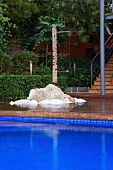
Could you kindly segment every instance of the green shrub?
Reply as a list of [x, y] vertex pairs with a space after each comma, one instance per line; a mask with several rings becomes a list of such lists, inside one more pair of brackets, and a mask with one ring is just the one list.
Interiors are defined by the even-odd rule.
[[[37, 56], [35, 56], [33, 52], [30, 52], [25, 50], [21, 52], [18, 51], [14, 54], [11, 56], [4, 54], [1, 58], [0, 62], [1, 66], [1, 74], [12, 75], [10, 74], [19, 75], [23, 75], [24, 78], [25, 74], [27, 78], [27, 76], [29, 77], [30, 75], [29, 70], [29, 61], [32, 60], [33, 64], [33, 75], [34, 77], [38, 75], [38, 79], [40, 79], [40, 87], [44, 86], [45, 84], [43, 77], [51, 77], [52, 73], [52, 56], [48, 56], [46, 61], [45, 53], [40, 54]], [[61, 54], [58, 54], [58, 63], [57, 61], [58, 67], [57, 66], [58, 74], [58, 86], [60, 86], [64, 91], [65, 89], [65, 87], [81, 87], [85, 86], [90, 87], [91, 83], [91, 59], [89, 58], [75, 58], [77, 59], [71, 58], [67, 58]], [[28, 77], [28, 80], [25, 77], [25, 81], [21, 78], [22, 79], [20, 82], [20, 77], [19, 80], [20, 83], [25, 82], [30, 81]], [[93, 70], [93, 82], [97, 75], [97, 73], [95, 74]], [[35, 78], [32, 79], [33, 83], [31, 82], [32, 84], [36, 84], [37, 85], [35, 81]], [[96, 68], [96, 64], [94, 62], [93, 64], [93, 68]], [[76, 66], [74, 73], [74, 62]], [[23, 95], [25, 95], [23, 93], [20, 95], [20, 91], [19, 94], [20, 96]], [[51, 82], [51, 79], [47, 81], [47, 82]], [[69, 70], [69, 72], [66, 72], [66, 70]], [[14, 80], [15, 84], [16, 83], [15, 81], [17, 80]], [[28, 82], [29, 83], [30, 85], [30, 82]]]
[[2, 68], [1, 72], [7, 74], [17, 74], [15, 75], [24, 74], [29, 74], [30, 70], [29, 72], [30, 68], [29, 69], [30, 65], [30, 61], [32, 61], [33, 65], [33, 71], [35, 70], [36, 73], [37, 63], [37, 59], [33, 52], [29, 52], [29, 51], [24, 50], [22, 51], [16, 51], [14, 54], [10, 55], [6, 53], [4, 53], [1, 57], [0, 62], [2, 66]]
[[[3, 101], [7, 101], [20, 99], [27, 98], [29, 95], [30, 90], [33, 88], [40, 88], [44, 87], [49, 84], [52, 83], [52, 77], [48, 75], [49, 76], [45, 76], [29, 75], [1, 75], [0, 78], [0, 100]], [[63, 90], [67, 87], [66, 80], [66, 78], [65, 77], [62, 77], [58, 78], [58, 82], [59, 83], [55, 84]]]
[[68, 86], [71, 87], [89, 87], [90, 85], [90, 80], [91, 82], [90, 77], [91, 72], [90, 69], [90, 60], [85, 58], [79, 58], [75, 60], [76, 65], [75, 74], [73, 70], [71, 70], [71, 71], [67, 76]]

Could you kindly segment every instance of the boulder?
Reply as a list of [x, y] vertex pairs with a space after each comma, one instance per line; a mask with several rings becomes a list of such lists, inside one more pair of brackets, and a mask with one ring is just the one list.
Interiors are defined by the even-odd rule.
[[75, 101], [75, 99], [70, 96], [66, 94], [64, 94], [62, 90], [56, 86], [52, 84], [47, 85], [45, 88], [39, 88], [31, 89], [29, 94], [29, 98], [28, 96], [27, 100], [37, 100], [35, 101], [39, 102], [43, 100], [46, 100], [59, 99], [64, 101], [68, 103], [74, 103]]

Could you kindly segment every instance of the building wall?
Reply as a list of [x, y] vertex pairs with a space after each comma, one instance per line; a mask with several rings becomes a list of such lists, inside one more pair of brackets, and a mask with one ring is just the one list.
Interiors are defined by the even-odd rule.
[[[59, 46], [57, 50], [58, 53], [62, 53], [67, 57], [76, 57], [74, 58], [79, 57], [86, 57], [87, 53], [87, 51], [88, 43], [81, 43], [78, 45], [76, 45], [77, 39], [75, 36], [71, 36], [68, 43], [62, 46]], [[35, 48], [36, 55], [37, 54], [38, 56], [38, 54], [41, 49], [45, 49], [46, 51], [46, 44], [42, 44], [38, 46]], [[52, 51], [52, 45], [49, 45], [49, 48], [48, 48], [51, 53]]]
[[[78, 45], [76, 45], [77, 41], [77, 40], [76, 36], [71, 36], [69, 39], [68, 43], [62, 46], [58, 46], [58, 50], [57, 48], [58, 53], [62, 53], [67, 57], [75, 57], [73, 58], [80, 57], [86, 57], [87, 53], [87, 51], [88, 43], [82, 43]], [[11, 54], [12, 54], [17, 51], [21, 51], [23, 49], [21, 45], [22, 44], [16, 43], [18, 44], [14, 44], [12, 40], [11, 43], [8, 48], [7, 51]], [[41, 44], [37, 46], [36, 45], [35, 51], [36, 55], [38, 55], [40, 50], [44, 49], [46, 51], [47, 46], [46, 43], [42, 43], [44, 44]], [[53, 45], [49, 44], [48, 51], [51, 52], [52, 52], [52, 46]]]

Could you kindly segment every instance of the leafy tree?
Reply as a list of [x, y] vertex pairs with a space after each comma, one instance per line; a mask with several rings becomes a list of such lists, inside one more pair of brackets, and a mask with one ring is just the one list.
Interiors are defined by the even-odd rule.
[[12, 26], [11, 25], [9, 17], [7, 17], [4, 15], [6, 10], [7, 10], [5, 5], [0, 3], [0, 49], [1, 51], [4, 50], [4, 49], [8, 43], [8, 39], [10, 36], [10, 32], [8, 28]]
[[95, 0], [74, 0], [65, 0], [61, 1], [57, 0], [52, 0], [51, 2], [51, 6], [52, 10], [50, 9], [52, 13], [51, 13], [54, 17], [54, 15], [58, 15], [58, 17], [64, 21], [67, 28], [68, 29], [72, 31], [78, 38], [78, 42], [87, 42], [91, 36], [98, 36], [99, 30], [99, 1]]
[[31, 17], [33, 13], [35, 13], [39, 12], [39, 8], [36, 3], [35, 0], [15, 0], [17, 1], [11, 0], [2, 0], [4, 4], [6, 4], [8, 8], [7, 12], [6, 13], [9, 18], [14, 22], [19, 24], [21, 21], [26, 19], [27, 18]]
[[[61, 0], [63, 1], [57, 0], [20, 0], [15, 0], [17, 1], [11, 0], [0, 0], [7, 6], [7, 10], [5, 12], [5, 17], [9, 17], [12, 23], [16, 23], [17, 27], [16, 26], [16, 31], [12, 30], [9, 30], [13, 32], [13, 37], [18, 40], [24, 45], [22, 46], [28, 47], [29, 50], [32, 51], [34, 46], [37, 42], [40, 43], [43, 39], [47, 42], [50, 34], [48, 29], [50, 29], [49, 24], [53, 24], [51, 23], [54, 22], [58, 24], [63, 23], [65, 23], [65, 29], [70, 31], [77, 36], [78, 40], [78, 44], [80, 42], [84, 42], [89, 41], [90, 37], [94, 37], [98, 36], [99, 32], [99, 1], [97, 0]], [[109, 3], [111, 3], [111, 0], [108, 0]], [[43, 36], [46, 35], [45, 37]]]
[[[26, 46], [26, 43], [29, 50], [32, 51], [36, 40], [35, 36], [36, 32], [37, 19], [42, 15], [44, 15], [44, 13], [46, 13], [47, 6], [46, 5], [46, 1], [44, 0], [15, 0], [17, 1], [11, 0], [3, 0], [4, 3], [7, 4], [8, 8], [6, 15], [9, 16], [12, 22], [16, 23], [17, 27], [16, 31], [14, 32], [13, 30], [13, 38], [14, 36], [16, 40], [21, 42], [23, 46]], [[32, 36], [32, 40], [31, 38]]]
[[2, 64], [4, 52], [6, 45], [7, 47], [8, 40], [8, 36], [10, 36], [10, 32], [8, 30], [8, 26], [11, 26], [9, 25], [9, 21], [10, 19], [8, 17], [4, 16], [5, 10], [6, 10], [6, 6], [2, 3], [0, 3], [0, 62], [1, 68], [0, 72], [2, 73]]
[[[48, 16], [46, 15], [47, 16], [42, 16], [39, 18], [38, 19], [37, 23], [36, 32], [35, 36], [37, 41], [36, 42], [35, 46], [43, 43], [46, 43], [46, 55], [45, 53], [46, 59], [46, 67], [47, 65], [47, 58], [49, 53], [47, 52], [49, 52], [48, 49], [49, 44], [51, 44], [52, 40], [52, 24], [56, 24], [57, 26], [57, 30], [60, 31], [64, 30], [65, 28], [64, 24], [58, 19], [57, 19], [53, 17]], [[33, 40], [33, 37], [32, 38]]]
[[35, 36], [36, 36], [38, 40], [37, 43], [38, 44], [40, 44], [44, 42], [51, 42], [52, 38], [52, 24], [56, 24], [57, 26], [57, 30], [60, 31], [65, 29], [65, 27], [63, 23], [58, 19], [48, 16], [40, 16], [42, 17], [38, 18], [37, 27], [37, 32]]

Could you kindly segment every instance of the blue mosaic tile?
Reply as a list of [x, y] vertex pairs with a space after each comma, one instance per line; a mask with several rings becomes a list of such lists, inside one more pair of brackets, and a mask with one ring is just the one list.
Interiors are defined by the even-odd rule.
[[94, 120], [84, 119], [80, 119], [64, 118], [51, 118], [35, 117], [27, 117], [11, 116], [0, 116], [0, 121], [5, 121], [20, 122], [38, 123], [54, 123], [63, 124], [78, 125], [92, 126], [107, 127], [113, 127], [113, 120]]
[[65, 123], [65, 119], [64, 118], [60, 120], [63, 120], [60, 122]]

